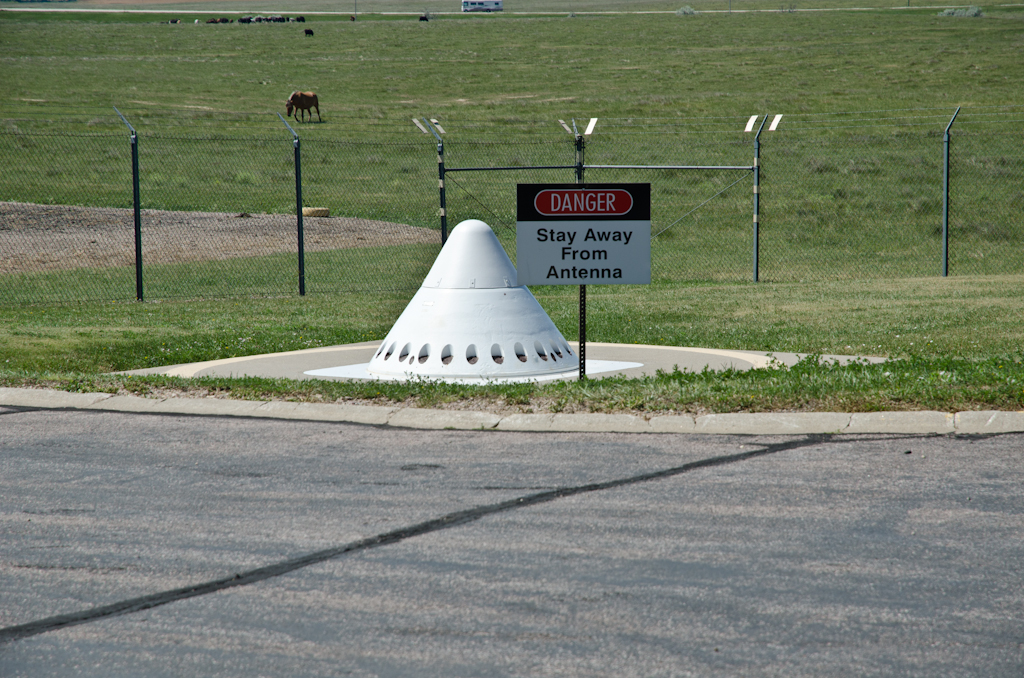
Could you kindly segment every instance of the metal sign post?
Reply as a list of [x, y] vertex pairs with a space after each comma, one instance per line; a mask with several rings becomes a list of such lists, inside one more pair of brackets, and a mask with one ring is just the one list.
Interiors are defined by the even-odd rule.
[[[586, 285], [582, 283], [579, 287], [578, 345], [579, 359], [579, 369], [578, 378], [581, 382], [586, 379]], [[576, 183], [581, 186], [584, 182], [584, 164], [585, 138], [577, 132], [575, 136], [576, 146]], [[573, 120], [573, 129], [576, 130], [575, 121]]]

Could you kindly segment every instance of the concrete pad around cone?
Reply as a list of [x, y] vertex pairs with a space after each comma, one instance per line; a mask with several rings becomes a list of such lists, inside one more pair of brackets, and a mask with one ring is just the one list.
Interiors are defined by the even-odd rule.
[[[350, 365], [367, 364], [380, 345], [379, 341], [269, 354], [257, 355], [129, 371], [123, 374], [161, 374], [184, 377], [253, 377], [303, 380], [317, 378], [332, 380], [346, 380], [332, 377], [310, 377], [306, 372]], [[636, 378], [661, 371], [671, 373], [677, 366], [681, 371], [699, 372], [705, 369], [717, 371], [729, 369], [745, 370], [768, 367], [774, 364], [795, 365], [805, 354], [727, 350], [693, 347], [678, 347], [601, 343], [587, 343], [587, 359], [614, 362], [640, 363], [640, 367], [596, 374], [594, 378], [621, 376]], [[871, 362], [882, 362], [883, 358], [828, 355], [821, 360], [845, 363], [862, 359]], [[569, 342], [574, 351], [578, 351], [578, 342]]]
[[380, 345], [375, 341], [344, 345], [268, 354], [264, 354], [143, 369], [122, 372], [131, 375], [161, 374], [186, 378], [205, 377], [247, 377], [301, 379], [310, 379], [302, 373], [310, 370], [323, 369], [336, 366], [368, 362]]

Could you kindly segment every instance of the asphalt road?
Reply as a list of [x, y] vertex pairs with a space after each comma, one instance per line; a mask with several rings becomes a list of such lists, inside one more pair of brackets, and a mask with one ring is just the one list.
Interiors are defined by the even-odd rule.
[[1021, 676], [1024, 672], [1024, 436], [730, 436], [422, 431], [332, 423], [0, 408], [0, 676], [690, 676]]

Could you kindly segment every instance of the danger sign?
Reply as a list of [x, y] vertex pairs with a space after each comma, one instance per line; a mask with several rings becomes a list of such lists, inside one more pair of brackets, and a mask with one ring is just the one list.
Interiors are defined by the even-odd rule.
[[599, 190], [576, 189], [546, 189], [539, 192], [534, 199], [534, 207], [537, 213], [544, 216], [622, 216], [630, 212], [633, 206], [633, 198], [629, 191], [621, 189]]
[[651, 278], [650, 251], [650, 184], [579, 184], [556, 185], [522, 184], [518, 186], [517, 221], [517, 285], [648, 284]]

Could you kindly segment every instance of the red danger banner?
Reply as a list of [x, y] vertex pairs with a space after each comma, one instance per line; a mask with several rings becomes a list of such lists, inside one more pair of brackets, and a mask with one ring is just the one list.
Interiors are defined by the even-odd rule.
[[623, 219], [650, 221], [650, 184], [613, 183], [605, 184], [517, 184], [517, 222], [530, 222], [560, 220], [618, 221]]
[[628, 214], [633, 206], [633, 198], [628, 190], [620, 189], [591, 190], [583, 189], [549, 189], [538, 192], [534, 199], [534, 209], [541, 216], [620, 216]]

